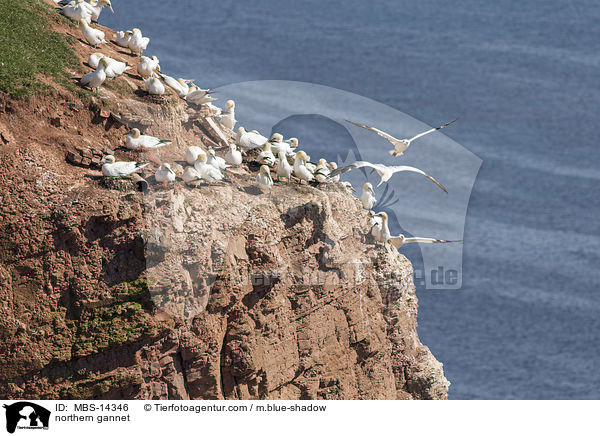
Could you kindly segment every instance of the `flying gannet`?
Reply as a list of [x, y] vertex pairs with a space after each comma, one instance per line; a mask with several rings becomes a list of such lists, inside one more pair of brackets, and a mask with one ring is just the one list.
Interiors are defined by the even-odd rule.
[[347, 120], [346, 121], [352, 124], [362, 128], [373, 132], [385, 138], [394, 145], [394, 149], [390, 150], [389, 154], [393, 156], [401, 156], [414, 140], [433, 132], [441, 129], [455, 122], [458, 118], [454, 120], [442, 125], [432, 129], [426, 131], [414, 136], [409, 139], [399, 139], [383, 131], [376, 128], [357, 123]]
[[421, 170], [417, 168], [409, 166], [388, 166], [381, 164], [374, 164], [364, 161], [358, 161], [353, 164], [336, 169], [330, 173], [330, 177], [336, 176], [357, 168], [368, 167], [373, 168], [373, 171], [377, 171], [381, 179], [377, 187], [390, 180], [391, 177], [396, 173], [406, 171], [418, 173], [426, 177], [440, 187], [443, 191], [447, 193], [447, 191], [445, 187], [432, 177]]
[[240, 126], [237, 131], [236, 139], [236, 143], [245, 150], [249, 150], [253, 149], [258, 148], [265, 144], [269, 140], [264, 136], [259, 134], [258, 132], [254, 131], [247, 132], [244, 127]]
[[155, 179], [158, 183], [162, 183], [166, 187], [169, 182], [173, 182], [176, 180], [176, 176], [169, 163], [164, 163], [159, 166], [155, 174]]
[[138, 28], [133, 28], [131, 38], [129, 39], [128, 46], [132, 53], [136, 54], [141, 55], [148, 45], [150, 39], [147, 37], [143, 37], [141, 30]]
[[143, 151], [149, 149], [156, 149], [168, 145], [173, 142], [169, 140], [162, 140], [153, 136], [145, 135], [141, 135], [140, 130], [134, 127], [127, 135], [125, 143], [126, 147], [132, 150]]
[[96, 70], [86, 74], [80, 79], [80, 84], [88, 87], [93, 90], [97, 90], [104, 82], [107, 78], [106, 69], [108, 66], [108, 62], [105, 58], [101, 58], [99, 62], [98, 66]]
[[211, 165], [207, 163], [207, 153], [200, 153], [196, 162], [195, 161], [194, 167], [201, 179], [205, 180], [212, 183], [222, 180], [224, 177], [220, 170]]
[[374, 205], [377, 201], [375, 195], [372, 184], [367, 182], [363, 185], [363, 189], [360, 198], [360, 200], [364, 208], [370, 210]]
[[270, 192], [273, 186], [273, 181], [271, 176], [269, 167], [266, 165], [262, 165], [256, 179], [256, 183], [259, 188], [262, 192]]
[[81, 19], [79, 22], [82, 28], [82, 32], [85, 39], [89, 44], [95, 48], [98, 44], [107, 43], [104, 32], [98, 29], [92, 28], [85, 19]]
[[233, 130], [235, 126], [236, 122], [235, 115], [235, 102], [232, 100], [228, 100], [225, 105], [225, 109], [221, 113], [219, 117], [219, 121], [221, 125], [231, 130]]
[[372, 227], [371, 233], [376, 241], [385, 245], [385, 244], [389, 243], [397, 249], [406, 243], [450, 243], [463, 242], [460, 240], [443, 240], [431, 238], [424, 238], [420, 237], [406, 238], [403, 234], [396, 236], [391, 236], [388, 224], [388, 215], [384, 211], [377, 214], [370, 212], [371, 219], [369, 220]]
[[147, 78], [153, 75], [156, 70], [160, 72], [160, 68], [159, 59], [155, 56], [149, 57], [141, 56], [138, 64], [137, 69], [138, 74], [144, 78]]
[[233, 166], [238, 166], [242, 164], [242, 155], [241, 151], [237, 150], [237, 149], [236, 145], [232, 143], [233, 144], [229, 144], [229, 149], [225, 155], [225, 161], [229, 164]]
[[157, 76], [158, 75], [154, 74], [144, 81], [145, 87], [148, 93], [154, 95], [163, 95], [165, 92], [165, 88], [163, 84]]
[[288, 183], [291, 181], [292, 168], [287, 159], [285, 152], [279, 152], [278, 157], [275, 168], [275, 172], [277, 175], [279, 181], [282, 177], [286, 178]]
[[307, 169], [306, 165], [307, 159], [308, 161], [308, 156], [303, 150], [296, 152], [293, 167], [293, 173], [296, 177], [300, 179], [300, 184], [303, 180], [309, 183], [313, 178], [313, 174]]
[[102, 172], [104, 176], [109, 177], [123, 177], [128, 176], [142, 169], [148, 165], [148, 163], [142, 164], [141, 165], [136, 162], [128, 162], [122, 161], [117, 163], [113, 155], [108, 155], [103, 158]]

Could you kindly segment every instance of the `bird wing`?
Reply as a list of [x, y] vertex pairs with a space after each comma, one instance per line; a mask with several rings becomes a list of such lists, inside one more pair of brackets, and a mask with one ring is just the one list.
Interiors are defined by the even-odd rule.
[[336, 176], [347, 172], [351, 170], [363, 167], [369, 167], [373, 168], [378, 171], [383, 171], [386, 167], [385, 165], [377, 164], [373, 164], [369, 162], [365, 161], [357, 161], [352, 164], [348, 165], [349, 166], [340, 167], [332, 171], [329, 176], [331, 178]]
[[386, 167], [387, 169], [392, 171], [392, 173], [400, 172], [402, 171], [406, 171], [415, 172], [422, 175], [426, 177], [440, 187], [444, 192], [448, 193], [447, 189], [440, 183], [435, 179], [434, 178], [423, 171], [417, 168], [409, 166], [392, 166], [390, 167]]
[[409, 143], [421, 137], [433, 132], [437, 130], [439, 130], [453, 123], [459, 119], [457, 117], [456, 119], [437, 127], [426, 131], [419, 134], [409, 139]]
[[143, 168], [149, 164], [138, 165], [136, 162], [116, 162], [113, 167], [116, 173], [120, 176], [126, 176], [131, 174]]
[[352, 124], [357, 126], [375, 133], [383, 137], [393, 144], [395, 149], [398, 153], [402, 153], [408, 147], [405, 143], [391, 135], [377, 128], [361, 124], [346, 120], [348, 122]]
[[[413, 237], [411, 238], [404, 238], [403, 243], [449, 243], [462, 242], [462, 240], [442, 240], [433, 238]], [[390, 239], [393, 245], [396, 246], [394, 242], [395, 239], [397, 244], [400, 239], [399, 237], [393, 237]]]

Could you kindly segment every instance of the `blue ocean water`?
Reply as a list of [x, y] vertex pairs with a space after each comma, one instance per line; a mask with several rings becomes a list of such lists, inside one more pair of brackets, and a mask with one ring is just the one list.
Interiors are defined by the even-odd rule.
[[[199, 85], [213, 88], [241, 81], [275, 79], [310, 82], [341, 89], [378, 100], [432, 126], [459, 116], [460, 120], [443, 132], [484, 160], [472, 193], [465, 228], [463, 286], [460, 291], [431, 291], [419, 289], [419, 335], [444, 365], [452, 399], [600, 399], [600, 373], [595, 370], [600, 360], [600, 198], [598, 189], [600, 160], [596, 130], [600, 108], [599, 54], [600, 32], [600, 3], [592, 1], [535, 0], [528, 2], [501, 0], [495, 2], [423, 0], [417, 2], [336, 0], [238, 2], [133, 0], [115, 3], [115, 16], [104, 10], [99, 22], [115, 29], [141, 28], [152, 39], [147, 54], [159, 56], [164, 73], [196, 79]], [[335, 138], [338, 127], [318, 118], [306, 117], [302, 122], [277, 127], [287, 136], [296, 134], [309, 144], [313, 136]], [[419, 267], [419, 250], [411, 248], [405, 253]]]

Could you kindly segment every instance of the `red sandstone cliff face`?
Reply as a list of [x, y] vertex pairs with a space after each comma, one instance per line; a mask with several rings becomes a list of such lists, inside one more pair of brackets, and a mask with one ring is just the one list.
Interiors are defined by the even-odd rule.
[[[402, 255], [374, 245], [368, 235], [368, 217], [355, 198], [337, 184], [321, 188], [276, 182], [272, 197], [257, 193], [252, 186], [256, 174], [245, 167], [229, 173], [228, 181], [214, 186], [173, 189], [151, 184], [149, 191], [141, 194], [133, 182], [107, 183], [96, 169], [70, 164], [66, 158], [69, 152], [87, 159], [77, 148], [116, 149], [128, 129], [117, 119], [175, 141], [159, 153], [161, 161], [180, 161], [188, 144], [218, 145], [219, 140], [202, 117], [195, 119], [175, 95], [152, 99], [136, 89], [142, 84], [135, 75], [125, 75], [104, 87], [105, 103], [85, 102], [59, 88], [54, 95], [25, 102], [0, 97], [0, 354], [0, 396], [10, 398], [264, 399], [446, 399], [448, 383], [439, 364], [416, 334], [417, 303], [410, 262]], [[100, 52], [134, 63], [133, 59], [111, 44]], [[143, 154], [116, 150], [117, 159], [144, 160]], [[74, 48], [84, 61], [93, 50], [77, 41]], [[155, 165], [151, 164], [142, 175], [152, 182]]]

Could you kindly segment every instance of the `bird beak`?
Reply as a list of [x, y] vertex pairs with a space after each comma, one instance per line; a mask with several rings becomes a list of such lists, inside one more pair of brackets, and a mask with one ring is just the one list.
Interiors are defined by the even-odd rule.
[[377, 186], [378, 188], [382, 183], [383, 185], [383, 180], [381, 180]]
[[114, 15], [114, 11], [111, 5], [109, 3], [108, 6], [112, 14], [113, 13]]
[[168, 168], [169, 172], [175, 175], [174, 171], [170, 168]]

